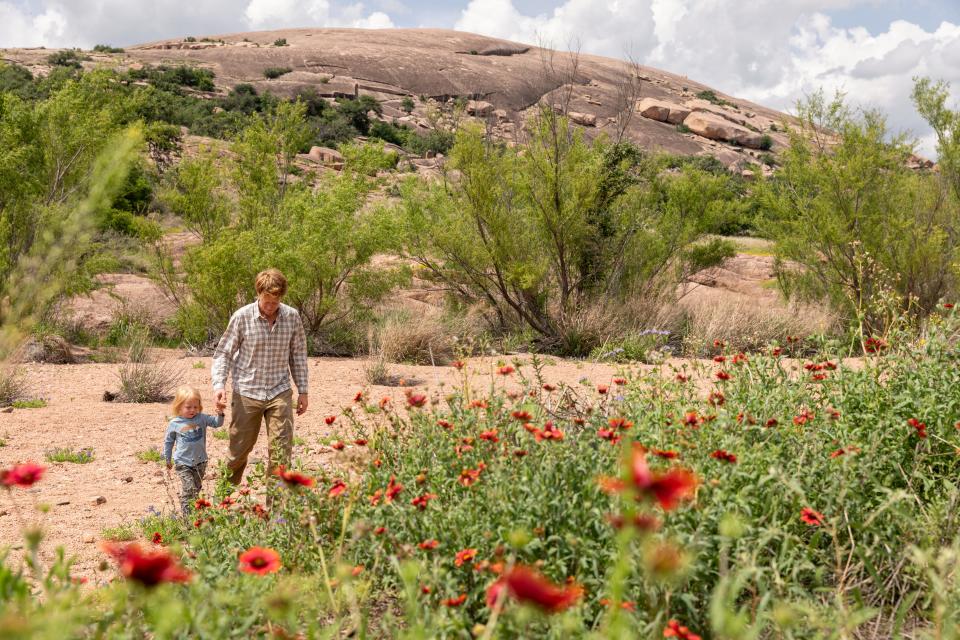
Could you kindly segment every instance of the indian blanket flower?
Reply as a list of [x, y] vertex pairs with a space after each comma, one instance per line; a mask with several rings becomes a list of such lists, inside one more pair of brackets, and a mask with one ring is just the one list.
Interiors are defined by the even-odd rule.
[[527, 411], [520, 410], [516, 410], [511, 413], [511, 417], [521, 422], [530, 422], [532, 419], [532, 415]]
[[422, 550], [432, 550], [437, 548], [439, 544], [438, 540], [434, 539], [429, 539], [418, 543], [418, 548]]
[[238, 567], [239, 571], [262, 576], [278, 571], [282, 565], [280, 555], [275, 549], [253, 546], [248, 549], [238, 556]]
[[628, 430], [633, 426], [633, 422], [626, 419], [622, 417], [616, 417], [608, 419], [608, 424], [611, 429], [618, 430]]
[[631, 479], [635, 488], [642, 497], [649, 497], [655, 499], [665, 511], [675, 509], [680, 500], [690, 498], [693, 494], [697, 481], [693, 473], [688, 470], [680, 468], [675, 468], [663, 473], [652, 472], [646, 462], [646, 452], [637, 447], [633, 449], [630, 470]]
[[337, 497], [344, 493], [347, 489], [347, 485], [342, 480], [338, 480], [333, 483], [331, 487], [328, 491], [328, 497], [333, 498]]
[[713, 362], [720, 364], [724, 363], [726, 361], [726, 357], [723, 355], [718, 355], [713, 358]]
[[146, 550], [142, 549], [138, 543], [121, 544], [106, 542], [102, 544], [102, 549], [117, 562], [120, 572], [126, 579], [140, 584], [147, 587], [153, 587], [162, 583], [177, 583], [188, 582], [192, 576], [191, 572], [179, 564], [179, 560], [166, 549]]
[[194, 508], [197, 510], [202, 510], [206, 508], [210, 508], [213, 504], [207, 500], [202, 498], [198, 498], [194, 503]]
[[562, 440], [564, 436], [563, 432], [558, 429], [552, 422], [548, 421], [542, 430], [538, 429], [533, 432], [537, 442], [544, 440]]
[[551, 392], [555, 391], [557, 387], [554, 385], [548, 383], [544, 383], [542, 386], [543, 390], [548, 391], [546, 392]]
[[679, 640], [702, 640], [701, 636], [690, 631], [688, 627], [681, 625], [676, 619], [670, 619], [663, 631], [663, 638], [676, 638]]
[[407, 395], [407, 402], [410, 407], [415, 408], [421, 408], [426, 404], [427, 398], [426, 394], [411, 393]]
[[683, 424], [693, 427], [697, 427], [702, 421], [702, 419], [698, 412], [694, 410], [685, 413], [683, 419]]
[[421, 511], [425, 510], [430, 500], [437, 498], [436, 494], [429, 493], [425, 493], [421, 495], [416, 497], [411, 500], [411, 505], [415, 506]]
[[393, 501], [396, 497], [403, 490], [403, 485], [395, 482], [395, 477], [391, 475], [385, 493], [385, 499], [388, 503]]
[[668, 450], [652, 449], [651, 453], [656, 456], [665, 459], [677, 459], [680, 455], [678, 451]]
[[521, 458], [527, 455], [529, 453], [525, 450], [519, 449], [513, 452], [514, 457]]
[[516, 565], [505, 572], [487, 589], [487, 605], [492, 608], [503, 599], [509, 597], [523, 604], [533, 605], [548, 613], [555, 613], [565, 610], [577, 602], [583, 596], [583, 589], [574, 583], [561, 586], [554, 583], [534, 569], [521, 565]]
[[457, 360], [453, 362], [452, 361], [451, 366], [452, 366], [458, 370], [459, 370], [463, 369], [466, 365], [467, 364], [463, 361], [461, 360]]
[[803, 408], [793, 419], [793, 423], [798, 426], [802, 426], [811, 421], [815, 418], [815, 413], [807, 408]]
[[727, 372], [723, 370], [720, 370], [715, 373], [716, 378], [720, 381], [726, 381], [730, 380], [732, 376]]
[[803, 522], [811, 526], [822, 526], [826, 520], [823, 514], [808, 507], [802, 507], [800, 517]]
[[655, 516], [648, 514], [641, 513], [635, 515], [629, 519], [621, 514], [611, 514], [607, 516], [607, 520], [614, 528], [619, 530], [627, 527], [631, 527], [639, 531], [646, 532], [650, 532], [658, 530], [661, 525], [660, 521]]
[[460, 567], [465, 563], [475, 559], [478, 550], [474, 548], [467, 548], [462, 550], [461, 550], [456, 553], [454, 562], [455, 566]]
[[597, 387], [597, 392], [601, 395], [605, 395], [607, 394], [609, 390], [609, 386], [604, 384], [598, 384]]
[[378, 536], [382, 535], [386, 533], [388, 529], [384, 526], [379, 526], [375, 529], [374, 529], [373, 533]]
[[463, 593], [458, 596], [446, 599], [443, 603], [446, 606], [450, 608], [455, 608], [461, 606], [466, 600], [467, 594]]
[[503, 376], [509, 376], [515, 372], [515, 368], [509, 365], [505, 365], [498, 368], [497, 373]]
[[927, 432], [926, 434], [927, 427], [925, 423], [920, 421], [915, 418], [909, 418], [907, 421], [908, 425], [912, 427], [915, 431], [917, 436], [922, 439], [927, 438]]
[[479, 434], [479, 439], [495, 443], [499, 442], [498, 432], [497, 429], [493, 429], [484, 431]]
[[606, 429], [601, 428], [597, 432], [598, 437], [608, 441], [612, 444], [616, 444], [620, 442], [621, 438], [616, 431], [610, 429]]
[[315, 483], [315, 479], [295, 471], [286, 470], [281, 464], [274, 472], [288, 487], [312, 487]]
[[336, 416], [331, 415], [327, 415], [324, 420], [327, 426], [331, 425], [335, 422], [336, 418]]
[[162, 536], [160, 532], [154, 532], [154, 533], [151, 540], [152, 544], [157, 545], [161, 545], [163, 544], [163, 540]]
[[711, 458], [723, 461], [730, 463], [737, 463], [737, 456], [722, 449], [717, 450], [713, 451], [710, 455]]
[[628, 384], [628, 380], [622, 377], [616, 377], [614, 378], [613, 379], [613, 383], [619, 386], [623, 386]]
[[712, 406], [722, 406], [725, 402], [725, 397], [722, 391], [714, 390], [709, 393], [708, 399], [708, 403]]
[[440, 419], [436, 421], [439, 427], [440, 426], [445, 429], [452, 429], [454, 425], [450, 422], [444, 419]]
[[885, 340], [875, 337], [871, 337], [866, 340], [864, 344], [865, 352], [873, 354], [878, 353], [889, 346]]
[[769, 418], [764, 424], [765, 427], [770, 428], [778, 425], [778, 420], [775, 418]]
[[18, 464], [9, 469], [0, 470], [0, 485], [8, 488], [14, 486], [26, 488], [31, 486], [41, 480], [46, 468], [42, 465], [31, 462], [27, 462]]
[[733, 358], [733, 364], [738, 365], [745, 363], [749, 361], [748, 357], [743, 353], [741, 352], [736, 354]]
[[358, 438], [353, 441], [356, 446], [364, 446], [368, 443], [366, 439]]

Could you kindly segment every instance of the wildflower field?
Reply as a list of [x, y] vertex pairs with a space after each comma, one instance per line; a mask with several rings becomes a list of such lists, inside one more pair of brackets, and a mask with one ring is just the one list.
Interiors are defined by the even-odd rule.
[[105, 544], [103, 571], [118, 577], [108, 587], [91, 588], [72, 581], [68, 557], [47, 568], [36, 559], [43, 532], [31, 528], [30, 484], [56, 481], [49, 470], [27, 463], [5, 470], [0, 478], [16, 516], [25, 522], [24, 566], [8, 561], [0, 572], [0, 636], [7, 638], [361, 637], [446, 638], [955, 638], [960, 620], [956, 476], [960, 466], [960, 377], [957, 317], [946, 308], [919, 338], [876, 340], [866, 358], [841, 362], [828, 346], [796, 341], [755, 354], [731, 353], [718, 342], [713, 360], [689, 361], [637, 376], [629, 371], [597, 387], [553, 385], [536, 357], [481, 371], [469, 362], [455, 362], [463, 381], [458, 389], [410, 390], [403, 408], [359, 390], [354, 403], [326, 420], [339, 428], [337, 471], [282, 469], [274, 479], [255, 474], [251, 485], [199, 499], [193, 523], [157, 516], [140, 521], [140, 541]]

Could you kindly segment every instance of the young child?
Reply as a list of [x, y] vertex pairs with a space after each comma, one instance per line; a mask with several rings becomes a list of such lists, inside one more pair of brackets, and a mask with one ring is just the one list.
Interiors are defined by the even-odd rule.
[[206, 443], [206, 429], [210, 427], [217, 428], [223, 426], [225, 405], [218, 404], [216, 417], [203, 413], [199, 390], [189, 386], [183, 386], [178, 388], [172, 404], [172, 411], [176, 417], [170, 420], [166, 432], [164, 446], [164, 455], [168, 473], [175, 463], [175, 469], [181, 481], [180, 503], [184, 518], [188, 518], [192, 510], [192, 506], [200, 491], [207, 464]]

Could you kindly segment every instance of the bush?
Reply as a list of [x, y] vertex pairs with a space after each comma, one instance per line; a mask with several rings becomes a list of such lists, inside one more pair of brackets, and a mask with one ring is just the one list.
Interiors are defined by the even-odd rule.
[[279, 47], [288, 46], [287, 40], [284, 38], [279, 38], [274, 41], [273, 46]]
[[769, 151], [773, 146], [773, 138], [768, 134], [764, 134], [761, 136], [759, 148], [764, 151]]
[[266, 78], [270, 79], [274, 79], [280, 77], [293, 71], [293, 69], [289, 67], [269, 67], [264, 69], [263, 74]]
[[161, 451], [156, 448], [152, 448], [140, 451], [135, 454], [137, 459], [142, 462], [149, 462], [160, 463], [164, 461]]
[[46, 453], [45, 457], [49, 462], [60, 463], [66, 462], [76, 464], [85, 464], [93, 461], [95, 457], [93, 449], [88, 447], [76, 450], [69, 448], [60, 447], [62, 448], [56, 448]]
[[409, 114], [414, 110], [415, 106], [414, 100], [409, 96], [405, 96], [401, 101], [401, 110]]
[[172, 397], [172, 392], [180, 384], [181, 376], [175, 368], [166, 364], [155, 364], [140, 362], [134, 362], [121, 366], [118, 375], [120, 388], [115, 398], [117, 402], [138, 403], [160, 403], [169, 401]]
[[12, 406], [14, 403], [27, 397], [27, 385], [22, 372], [5, 367], [0, 368], [0, 407]]
[[71, 49], [66, 49], [51, 54], [47, 56], [46, 60], [50, 65], [80, 69], [82, 68], [81, 61], [89, 59], [88, 57], [82, 56], [79, 50]]
[[103, 53], [123, 53], [125, 50], [121, 48], [103, 44], [96, 44], [93, 49], [94, 52]]

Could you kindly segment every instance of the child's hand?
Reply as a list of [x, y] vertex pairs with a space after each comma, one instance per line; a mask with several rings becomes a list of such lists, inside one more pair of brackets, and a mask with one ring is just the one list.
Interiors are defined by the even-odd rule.
[[216, 410], [218, 414], [222, 414], [225, 412], [226, 406], [227, 406], [225, 401], [220, 401], [216, 403]]

